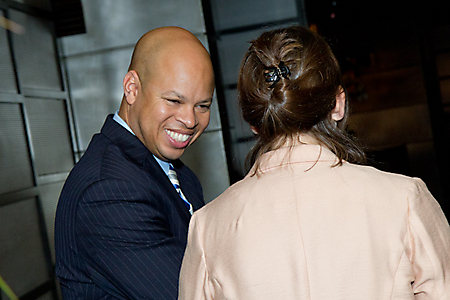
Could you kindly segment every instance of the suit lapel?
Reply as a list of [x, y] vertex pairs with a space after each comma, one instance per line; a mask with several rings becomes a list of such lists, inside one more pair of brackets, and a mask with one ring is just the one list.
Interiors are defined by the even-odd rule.
[[165, 192], [167, 197], [168, 197], [175, 207], [179, 214], [183, 225], [187, 228], [190, 218], [190, 214], [182, 200], [174, 188], [169, 179], [151, 153], [142, 142], [122, 126], [113, 120], [113, 115], [109, 115], [106, 120], [101, 132], [124, 152], [130, 160], [149, 174]]
[[151, 153], [150, 152], [144, 163], [144, 170], [151, 174], [154, 174], [153, 178], [157, 182], [160, 187], [162, 187], [168, 197], [172, 202], [176, 208], [184, 224], [187, 228], [190, 218], [190, 214], [183, 201], [180, 197], [167, 176]]

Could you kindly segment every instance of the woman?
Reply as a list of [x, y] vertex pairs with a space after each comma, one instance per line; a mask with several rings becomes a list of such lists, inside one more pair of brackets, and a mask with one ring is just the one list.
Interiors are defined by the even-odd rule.
[[188, 245], [182, 267], [180, 282], [180, 299], [237, 299], [241, 300], [290, 299], [336, 300], [427, 299], [450, 299], [450, 228], [441, 208], [420, 179], [384, 172], [359, 164], [364, 162], [364, 153], [344, 131], [348, 108], [338, 63], [324, 39], [305, 28], [292, 27], [264, 33], [252, 43], [242, 63], [238, 84], [239, 100], [244, 119], [248, 122], [257, 136], [257, 141], [249, 156], [253, 166], [248, 175], [194, 215], [190, 225]]

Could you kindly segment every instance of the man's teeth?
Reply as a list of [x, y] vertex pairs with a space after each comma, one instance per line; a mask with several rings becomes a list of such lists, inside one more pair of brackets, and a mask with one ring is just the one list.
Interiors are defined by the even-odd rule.
[[185, 142], [189, 137], [189, 135], [183, 134], [178, 133], [167, 130], [165, 130], [168, 135], [173, 139], [178, 142]]

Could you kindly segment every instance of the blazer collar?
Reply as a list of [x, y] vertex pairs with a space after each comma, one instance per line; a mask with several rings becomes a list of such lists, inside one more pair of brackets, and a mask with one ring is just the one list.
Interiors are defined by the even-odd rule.
[[[325, 163], [331, 167], [332, 166], [337, 163], [338, 159], [335, 154], [323, 146], [315, 144], [307, 144], [296, 142], [291, 147], [287, 146], [276, 150], [267, 152], [260, 157], [260, 169], [257, 173], [263, 173], [271, 169], [292, 164], [300, 164], [304, 166], [305, 171], [312, 168], [318, 163]], [[247, 176], [254, 174], [255, 165], [253, 166]]]

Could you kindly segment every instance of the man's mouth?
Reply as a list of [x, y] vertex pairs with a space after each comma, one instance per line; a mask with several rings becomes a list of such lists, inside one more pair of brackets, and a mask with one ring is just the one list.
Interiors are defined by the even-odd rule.
[[165, 129], [166, 133], [174, 140], [178, 142], [185, 142], [190, 136], [191, 135], [177, 133], [169, 130], [167, 129]]

